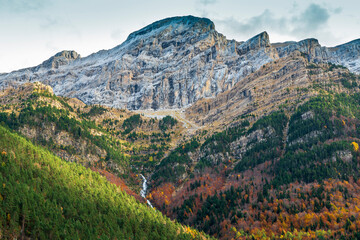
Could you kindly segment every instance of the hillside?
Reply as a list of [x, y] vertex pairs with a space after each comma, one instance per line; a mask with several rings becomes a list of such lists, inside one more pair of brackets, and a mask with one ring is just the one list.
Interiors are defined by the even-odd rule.
[[133, 198], [129, 196], [114, 185], [107, 182], [105, 178], [77, 164], [65, 162], [44, 149], [33, 145], [32, 143], [0, 126], [1, 166], [0, 213], [1, 237], [10, 238], [61, 239], [69, 238], [74, 239], [92, 239], [96, 238], [107, 239], [206, 239], [207, 237], [187, 227], [182, 226], [166, 218], [159, 212], [139, 203]]
[[137, 191], [142, 179], [136, 175], [141, 173], [147, 176], [166, 152], [182, 139], [181, 132], [185, 129], [180, 122], [169, 116], [158, 119], [150, 118], [124, 110], [110, 108], [97, 105], [89, 106], [76, 99], [72, 99], [54, 96], [51, 88], [40, 83], [28, 83], [16, 88], [8, 88], [0, 93], [0, 121], [19, 133], [36, 143], [46, 147], [60, 157], [69, 161], [78, 163], [96, 170], [107, 170], [123, 178], [130, 187]]
[[[201, 231], [220, 239], [360, 239], [360, 43], [359, 39], [331, 48], [321, 46], [316, 39], [310, 38], [298, 42], [270, 43], [268, 34], [263, 32], [245, 41], [229, 40], [215, 30], [215, 26], [210, 19], [187, 16], [163, 19], [130, 34], [126, 41], [113, 49], [100, 51], [84, 58], [73, 51], [62, 51], [38, 66], [0, 75], [0, 150], [4, 150], [1, 177], [14, 186], [10, 193], [1, 192], [3, 236], [41, 238], [92, 238], [169, 239], [208, 238]], [[24, 191], [29, 200], [23, 201], [16, 193]], [[31, 204], [34, 197], [41, 205], [36, 209]], [[43, 223], [48, 217], [51, 221], [49, 226]], [[155, 208], [145, 206], [148, 200]]]
[[[306, 67], [309, 77], [307, 88], [297, 92], [289, 90], [284, 97], [284, 101], [262, 106], [262, 114], [255, 110], [246, 115], [239, 115], [226, 129], [210, 134], [205, 130], [190, 141], [180, 146], [161, 161], [151, 178], [153, 186], [149, 199], [167, 215], [205, 231], [222, 239], [247, 238], [266, 236], [284, 237], [352, 239], [359, 237], [360, 222], [358, 221], [359, 215], [360, 185], [359, 181], [360, 159], [359, 154], [360, 102], [359, 77], [349, 73], [344, 67], [312, 64]], [[291, 97], [296, 93], [304, 97], [292, 102]]]
[[[206, 116], [218, 116], [210, 123], [218, 123], [220, 118], [223, 123], [215, 126], [204, 121], [194, 135], [189, 135], [189, 129], [185, 128], [180, 121], [149, 118], [151, 112], [137, 113], [95, 105], [87, 106], [78, 100], [55, 96], [50, 88], [37, 82], [3, 90], [0, 96], [2, 105], [1, 122], [9, 127], [67, 160], [77, 162], [102, 174], [142, 202], [138, 194], [141, 186], [141, 179], [137, 174], [145, 174], [151, 184], [151, 191], [147, 197], [155, 207], [171, 218], [195, 227], [221, 239], [246, 238], [265, 236], [301, 236], [306, 238], [319, 237], [355, 237], [360, 226], [356, 220], [359, 213], [359, 155], [358, 151], [360, 120], [359, 103], [359, 77], [339, 65], [310, 63], [300, 54], [276, 63], [270, 63], [249, 77], [248, 82], [258, 86], [257, 92], [264, 92], [258, 82], [278, 76], [274, 83], [275, 95], [283, 99], [272, 99], [270, 91], [259, 105], [250, 105], [247, 113], [234, 111], [232, 107], [221, 108], [224, 96], [239, 92], [240, 83], [231, 90], [220, 95], [207, 105], [218, 106], [217, 115], [202, 113]], [[288, 75], [298, 73], [304, 84], [297, 89], [289, 82], [285, 84]], [[229, 97], [232, 101], [223, 101], [227, 106], [242, 106], [236, 95]], [[300, 67], [295, 71], [282, 71], [283, 76], [274, 70], [288, 67], [292, 70], [291, 63]], [[145, 148], [151, 143], [160, 144], [154, 149]], [[260, 98], [261, 94], [253, 94], [253, 98]], [[168, 111], [153, 114], [172, 114]], [[161, 146], [165, 146], [160, 154]]]

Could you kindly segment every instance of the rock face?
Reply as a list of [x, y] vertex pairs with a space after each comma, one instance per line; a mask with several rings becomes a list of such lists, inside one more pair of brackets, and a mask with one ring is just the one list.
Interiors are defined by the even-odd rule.
[[348, 68], [353, 72], [359, 74], [360, 72], [360, 39], [358, 39], [348, 43], [332, 48], [330, 48], [333, 58], [331, 60], [332, 63], [343, 65]]
[[345, 44], [330, 48], [322, 47], [319, 43], [317, 39], [310, 38], [312, 39], [307, 39], [297, 42], [290, 42], [273, 44], [277, 51], [280, 57], [284, 57], [297, 50], [306, 55], [308, 59], [308, 61], [317, 63], [324, 62], [329, 62], [335, 64], [342, 65], [346, 67], [354, 73], [360, 74], [360, 39], [355, 40]]
[[129, 35], [126, 41], [113, 49], [100, 51], [82, 59], [75, 51], [64, 51], [59, 53], [35, 67], [0, 75], [0, 86], [29, 82], [40, 81], [53, 87], [55, 94], [70, 97], [75, 97], [89, 104], [100, 104], [133, 110], [140, 109], [156, 109], [181, 108], [188, 107], [200, 99], [213, 98], [219, 94], [233, 88], [236, 83], [240, 82], [252, 73], [256, 72], [265, 64], [288, 56], [294, 52], [299, 51], [306, 55], [309, 61], [318, 62], [330, 62], [344, 65], [356, 73], [360, 73], [360, 40], [355, 41], [332, 48], [321, 47], [316, 39], [309, 39], [298, 42], [289, 42], [278, 44], [270, 44], [268, 33], [264, 32], [244, 42], [229, 40], [215, 30], [214, 23], [208, 19], [188, 16], [168, 18], [154, 23]]
[[306, 66], [308, 61], [298, 52], [294, 52], [288, 56], [272, 62], [265, 65], [260, 69], [254, 73], [244, 78], [231, 89], [219, 94], [215, 98], [209, 99], [201, 99], [185, 110], [187, 119], [190, 119], [198, 125], [206, 125], [215, 121], [222, 122], [228, 122], [240, 115], [247, 114], [254, 114], [263, 115], [262, 111], [269, 111], [285, 101], [295, 101], [304, 97], [290, 90], [296, 88], [305, 88], [309, 86], [312, 81], [308, 76]]
[[80, 55], [77, 52], [73, 51], [61, 51], [49, 59], [43, 62], [40, 66], [40, 67], [44, 68], [57, 69], [61, 66], [70, 64], [72, 62], [77, 59], [80, 59]]

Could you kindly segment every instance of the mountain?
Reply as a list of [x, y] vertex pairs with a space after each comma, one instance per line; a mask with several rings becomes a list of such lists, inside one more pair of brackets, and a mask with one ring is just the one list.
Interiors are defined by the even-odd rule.
[[6, 238], [47, 239], [81, 238], [90, 239], [97, 238], [116, 239], [205, 239], [209, 237], [188, 227], [184, 227], [163, 216], [160, 212], [141, 204], [114, 185], [108, 183], [105, 178], [79, 165], [68, 163], [56, 157], [44, 149], [35, 145], [0, 125], [1, 161], [1, 169], [0, 212], [1, 236]]
[[75, 51], [63, 51], [36, 67], [21, 70], [0, 76], [0, 84], [4, 86], [21, 83], [39, 81], [52, 87], [56, 95], [78, 98], [87, 104], [100, 104], [108, 106], [132, 110], [141, 109], [174, 109], [188, 107], [200, 99], [210, 99], [225, 91], [232, 89], [238, 83], [265, 64], [288, 56], [296, 51], [306, 54], [307, 60], [314, 63], [323, 62], [329, 62], [346, 66], [354, 73], [360, 73], [359, 51], [359, 40], [332, 48], [321, 47], [316, 39], [308, 39], [298, 42], [289, 42], [278, 44], [270, 44], [268, 33], [264, 32], [244, 42], [229, 40], [224, 36], [216, 31], [214, 24], [209, 19], [187, 16], [170, 18], [158, 21], [131, 34], [124, 43], [110, 50], [103, 50], [82, 59]]
[[[138, 215], [130, 215], [128, 230], [122, 233], [128, 237], [141, 238], [149, 231], [140, 231], [135, 222], [140, 216], [148, 201], [160, 212], [175, 221], [195, 228], [219, 239], [360, 239], [360, 148], [360, 110], [359, 40], [330, 48], [321, 46], [316, 39], [306, 39], [298, 42], [270, 43], [268, 35], [265, 31], [244, 42], [229, 40], [215, 30], [214, 24], [208, 19], [188, 16], [163, 19], [131, 34], [122, 45], [81, 58], [76, 52], [63, 51], [38, 66], [0, 75], [0, 141], [6, 153], [5, 168], [11, 163], [14, 169], [2, 168], [0, 177], [17, 186], [11, 172], [25, 171], [26, 183], [33, 179], [37, 189], [51, 189], [60, 178], [52, 179], [46, 164], [35, 162], [34, 166], [27, 162], [42, 156], [37, 150], [33, 153], [27, 148], [37, 148], [40, 152], [49, 151], [63, 160], [50, 156], [64, 166], [72, 166], [75, 172], [69, 171], [70, 176], [84, 181], [83, 185], [68, 183], [58, 189], [86, 197], [88, 186], [103, 190], [93, 202], [100, 207], [89, 215], [107, 216], [107, 194], [113, 196], [113, 188], [122, 193], [140, 211]], [[155, 231], [161, 234], [169, 227], [169, 238], [178, 237], [175, 233], [188, 232], [192, 238], [207, 238], [203, 234], [171, 222], [159, 214], [160, 225], [147, 218], [141, 222], [142, 229], [165, 227]], [[7, 212], [0, 215], [0, 221], [11, 236], [16, 237], [22, 233], [24, 217], [17, 217], [23, 205], [19, 202], [7, 221]], [[122, 220], [109, 220], [111, 229], [90, 225], [91, 231], [111, 236], [112, 230], [122, 226]], [[77, 198], [56, 199], [47, 191], [42, 195], [49, 203], [62, 201], [72, 206]], [[64, 215], [69, 223], [87, 216], [82, 210], [76, 215]], [[117, 186], [101, 182], [93, 182], [94, 175], [105, 181], [98, 173]], [[39, 236], [32, 226], [25, 236]], [[87, 174], [77, 174], [78, 168]], [[80, 230], [79, 236], [88, 236]]]
[[[135, 172], [142, 171], [146, 177], [163, 156], [164, 152], [176, 145], [184, 128], [178, 121], [169, 116], [159, 120], [143, 116], [126, 110], [116, 109], [98, 105], [89, 106], [77, 99], [66, 98], [54, 95], [52, 88], [38, 82], [36, 83], [26, 83], [14, 88], [10, 88], [0, 92], [0, 120], [11, 129], [26, 137], [36, 144], [46, 147], [56, 155], [70, 162], [78, 163], [107, 175], [113, 173], [122, 178], [114, 182], [124, 180], [131, 189], [138, 192], [141, 178], [135, 176]], [[126, 191], [140, 200], [138, 195], [130, 191]]]
[[[274, 86], [268, 84], [262, 75], [254, 73], [249, 82], [253, 82], [256, 91], [263, 84], [271, 89], [279, 90], [290, 81], [299, 81], [299, 88], [281, 91], [279, 100], [268, 93], [262, 97], [265, 102], [250, 106], [247, 113], [241, 112], [248, 94], [235, 88], [206, 103], [200, 102], [195, 104], [206, 110], [210, 106], [208, 115], [199, 112], [192, 115], [193, 119], [197, 117], [220, 118], [217, 122], [204, 121], [201, 130], [188, 141], [180, 145], [166, 156], [156, 168], [151, 178], [151, 191], [148, 197], [153, 204], [170, 217], [193, 226], [221, 239], [259, 239], [263, 238], [308, 239], [358, 239], [360, 223], [357, 219], [359, 215], [360, 165], [359, 149], [360, 137], [360, 91], [359, 87], [360, 77], [351, 73], [342, 66], [309, 63], [300, 55], [305, 61], [305, 67], [300, 72], [305, 72], [298, 78], [291, 79], [291, 71], [280, 78], [278, 83]], [[296, 56], [291, 62], [270, 63], [263, 68], [265, 79], [271, 74], [278, 75], [278, 69], [293, 68], [299, 61]]]

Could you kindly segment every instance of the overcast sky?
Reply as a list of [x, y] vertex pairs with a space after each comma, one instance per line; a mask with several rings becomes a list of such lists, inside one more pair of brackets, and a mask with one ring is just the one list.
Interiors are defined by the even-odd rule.
[[157, 20], [173, 16], [191, 15], [210, 18], [215, 24], [216, 29], [228, 38], [243, 41], [265, 30], [269, 33], [271, 42], [279, 42], [309, 38], [317, 38], [323, 46], [333, 46], [360, 38], [360, 0], [327, 0], [321, 1], [297, 0], [200, 0], [100, 0], [0, 0], [0, 72], [7, 72], [21, 68], [34, 66], [39, 64], [61, 50], [74, 50], [80, 53], [83, 57], [103, 49], [110, 49], [123, 42], [130, 33], [143, 27]]

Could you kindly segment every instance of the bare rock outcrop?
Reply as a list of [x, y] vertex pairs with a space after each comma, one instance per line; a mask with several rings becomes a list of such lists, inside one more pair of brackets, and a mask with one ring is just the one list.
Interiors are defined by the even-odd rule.
[[[300, 52], [308, 61], [317, 63], [330, 62], [348, 67], [353, 73], [360, 73], [360, 41], [358, 40], [332, 48], [322, 47], [316, 39], [308, 39], [298, 42], [290, 42], [271, 44], [267, 33], [263, 32], [244, 42], [229, 40], [224, 36], [216, 31], [214, 23], [209, 19], [190, 16], [163, 19], [130, 34], [126, 41], [120, 45], [110, 50], [102, 50], [82, 59], [75, 51], [62, 51], [44, 62], [38, 66], [0, 75], [0, 86], [5, 86], [38, 81], [51, 86], [55, 94], [79, 99], [88, 104], [100, 104], [120, 108], [126, 108], [131, 110], [144, 109], [170, 109], [187, 108], [202, 99], [212, 99], [225, 92], [233, 89], [236, 84], [246, 81], [247, 77], [256, 72], [263, 66], [271, 62], [291, 56], [296, 52]], [[245, 89], [239, 93], [245, 100], [253, 96], [253, 89]]]

